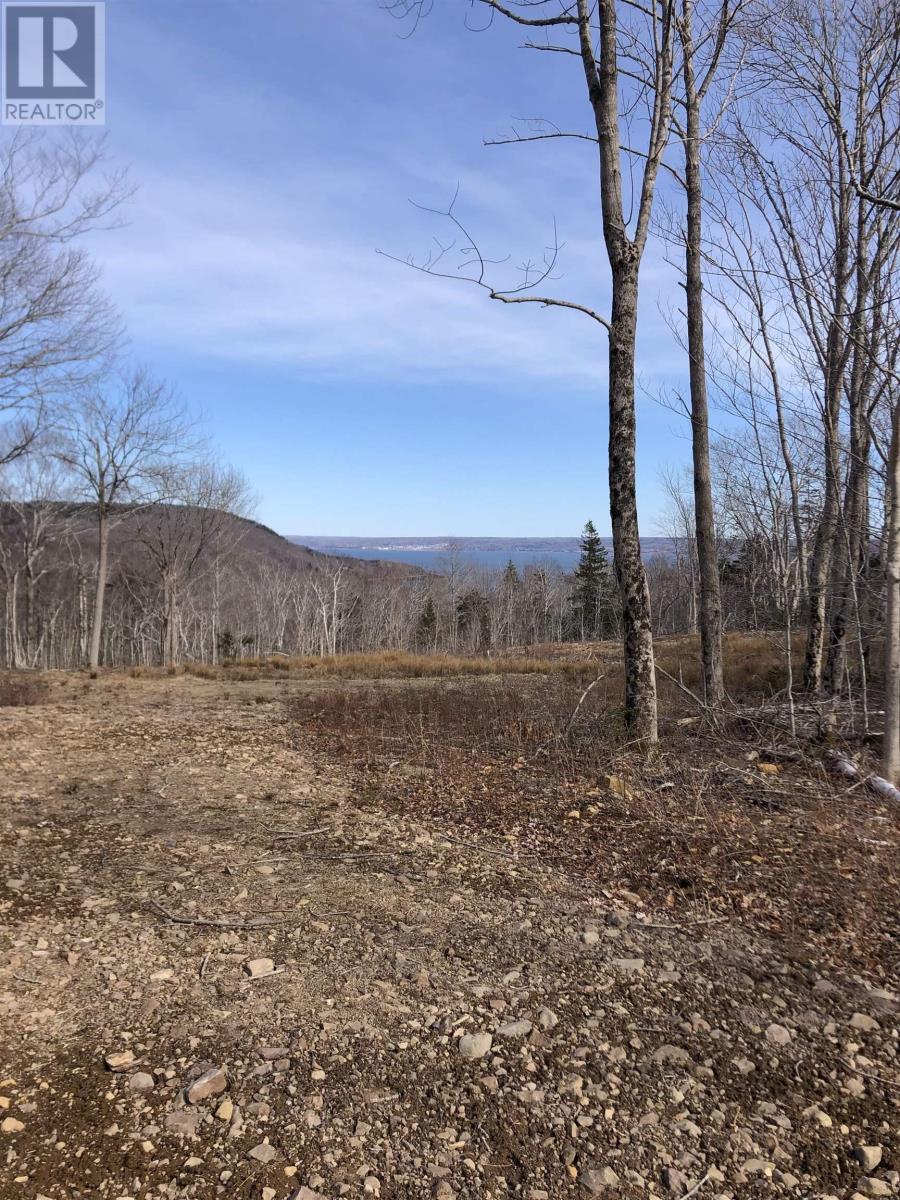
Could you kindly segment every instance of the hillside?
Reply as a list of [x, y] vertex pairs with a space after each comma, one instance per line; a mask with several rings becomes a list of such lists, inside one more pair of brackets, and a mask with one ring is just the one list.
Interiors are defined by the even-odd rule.
[[[343, 562], [350, 570], [364, 574], [396, 573], [401, 576], [410, 574], [410, 568], [405, 565], [377, 560], [363, 560], [348, 556], [327, 554], [282, 536], [261, 522], [227, 513], [215, 513], [217, 544], [227, 546], [231, 555], [289, 569], [325, 569], [336, 561]], [[5, 555], [15, 556], [18, 543], [38, 526], [48, 546], [49, 559], [75, 542], [87, 556], [93, 553], [96, 540], [96, 519], [92, 506], [64, 502], [46, 502], [27, 504], [0, 503], [0, 544]], [[139, 557], [143, 531], [161, 524], [187, 526], [187, 535], [196, 537], [198, 529], [191, 530], [190, 510], [175, 505], [156, 505], [134, 510], [120, 505], [114, 512], [110, 543], [112, 555], [133, 565]], [[193, 524], [198, 527], [205, 514], [195, 509]]]

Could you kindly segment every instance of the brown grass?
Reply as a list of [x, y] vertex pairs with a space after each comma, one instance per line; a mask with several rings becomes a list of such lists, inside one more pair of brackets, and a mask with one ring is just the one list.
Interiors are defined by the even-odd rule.
[[[537, 676], [454, 679], [408, 688], [375, 681], [304, 693], [289, 701], [299, 745], [355, 774], [358, 792], [372, 807], [454, 828], [466, 840], [534, 856], [605, 890], [627, 888], [675, 921], [737, 919], [785, 942], [802, 961], [811, 953], [887, 978], [900, 964], [900, 931], [895, 898], [900, 879], [898, 814], [867, 795], [848, 799], [824, 768], [815, 746], [799, 746], [783, 731], [767, 730], [765, 739], [736, 719], [713, 728], [703, 724], [691, 699], [666, 680], [661, 688], [662, 742], [654, 754], [638, 754], [622, 724], [617, 691], [611, 704], [598, 685], [572, 720], [584, 683], [560, 672]], [[729, 680], [746, 680], [749, 692], [780, 685], [771, 642], [732, 638]], [[665, 647], [662, 658], [690, 685], [688, 648]]]
[[[499, 649], [489, 657], [442, 654], [414, 654], [401, 651], [358, 652], [332, 656], [272, 656], [259, 659], [244, 658], [216, 666], [202, 663], [186, 663], [176, 668], [134, 667], [129, 672], [133, 679], [186, 674], [203, 679], [252, 681], [260, 678], [325, 677], [347, 680], [412, 679], [536, 675], [566, 677], [583, 685], [600, 675], [604, 676], [599, 691], [614, 702], [622, 688], [621, 645], [616, 641], [589, 643], [558, 643]], [[736, 695], [761, 695], [783, 688], [785, 679], [783, 643], [779, 634], [730, 634], [726, 636], [726, 685]], [[690, 635], [656, 639], [658, 667], [695, 691], [700, 683], [699, 638]], [[800, 668], [800, 639], [794, 647], [795, 667]], [[660, 673], [660, 692], [665, 695], [670, 686]]]
[[13, 707], [37, 705], [45, 702], [49, 690], [47, 682], [42, 676], [27, 672], [9, 671], [0, 674], [0, 707]]

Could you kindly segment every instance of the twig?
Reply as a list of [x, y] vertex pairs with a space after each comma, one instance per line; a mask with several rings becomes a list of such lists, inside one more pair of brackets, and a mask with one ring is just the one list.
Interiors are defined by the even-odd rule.
[[210, 956], [210, 952], [206, 952], [202, 960], [199, 972], [199, 977], [201, 981], [204, 979], [206, 972]]
[[710, 706], [695, 693], [680, 681], [666, 671], [656, 662], [655, 667], [656, 672], [662, 675], [666, 678], [688, 696], [705, 712], [711, 712]]
[[606, 677], [607, 672], [603, 672], [596, 677], [584, 690], [579, 699], [566, 726], [563, 737], [567, 738], [584, 701], [593, 688]]
[[457, 843], [479, 851], [485, 853], [515, 859], [521, 856], [517, 853], [497, 848], [492, 848], [474, 843], [447, 833], [442, 833], [438, 836], [445, 840]]
[[261, 921], [257, 919], [245, 920], [213, 919], [174, 914], [165, 909], [156, 900], [152, 899], [148, 902], [161, 916], [175, 924], [186, 925], [192, 925], [222, 929], [256, 929], [288, 922]]
[[708, 1171], [698, 1182], [695, 1186], [683, 1195], [682, 1200], [689, 1200], [689, 1198], [697, 1194], [705, 1184], [709, 1181], [711, 1177]]
[[322, 827], [303, 831], [278, 830], [273, 832], [276, 839], [287, 839], [307, 837], [329, 832], [331, 827]]

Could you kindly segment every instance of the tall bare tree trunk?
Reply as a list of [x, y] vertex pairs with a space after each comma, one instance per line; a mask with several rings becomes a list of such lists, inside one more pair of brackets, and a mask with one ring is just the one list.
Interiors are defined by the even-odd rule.
[[888, 464], [887, 495], [888, 516], [887, 520], [886, 611], [884, 639], [885, 715], [881, 770], [884, 777], [895, 785], [900, 783], [900, 404], [895, 403], [892, 419], [892, 434]]
[[703, 683], [706, 702], [714, 707], [724, 700], [722, 649], [722, 611], [715, 528], [709, 448], [709, 421], [705, 355], [702, 262], [702, 185], [700, 155], [700, 101], [694, 73], [690, 0], [685, 0], [681, 25], [686, 114], [684, 145], [687, 207], [686, 274], [687, 328], [691, 406], [694, 505], [700, 600], [699, 607]]
[[612, 320], [609, 335], [609, 472], [610, 506], [614, 551], [614, 567], [622, 605], [625, 676], [625, 705], [629, 723], [637, 738], [651, 743], [657, 740], [657, 701], [649, 588], [641, 555], [636, 495], [635, 341], [637, 316], [638, 266], [637, 255], [631, 261], [620, 264], [613, 274]]
[[641, 556], [636, 496], [635, 354], [639, 268], [648, 233], [657, 174], [671, 126], [672, 48], [672, 5], [662, 5], [656, 45], [655, 80], [648, 150], [633, 237], [629, 235], [623, 200], [618, 82], [617, 0], [598, 0], [599, 58], [594, 57], [590, 0], [577, 0], [579, 41], [589, 98], [594, 112], [598, 140], [604, 241], [612, 275], [612, 306], [609, 332], [609, 483], [615, 571], [621, 598], [622, 614], [626, 720], [638, 739], [650, 745], [658, 740], [658, 713], [649, 588]]
[[108, 570], [109, 521], [106, 512], [101, 508], [98, 518], [98, 561], [94, 608], [90, 641], [89, 664], [91, 672], [96, 672], [99, 667], [100, 649], [103, 619], [105, 594]]

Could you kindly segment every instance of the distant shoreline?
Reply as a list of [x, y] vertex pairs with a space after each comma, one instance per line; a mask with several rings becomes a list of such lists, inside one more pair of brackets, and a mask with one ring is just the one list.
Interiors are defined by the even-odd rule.
[[[527, 538], [472, 537], [406, 537], [400, 536], [368, 537], [305, 535], [288, 535], [288, 540], [325, 554], [403, 562], [433, 570], [444, 570], [455, 557], [468, 567], [502, 571], [510, 561], [518, 570], [550, 564], [567, 571], [575, 570], [580, 554], [579, 537]], [[641, 539], [643, 553], [648, 560], [654, 557], [673, 558], [675, 541], [667, 537], [648, 537]], [[612, 558], [612, 538], [608, 536], [601, 538]]]

